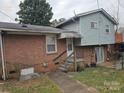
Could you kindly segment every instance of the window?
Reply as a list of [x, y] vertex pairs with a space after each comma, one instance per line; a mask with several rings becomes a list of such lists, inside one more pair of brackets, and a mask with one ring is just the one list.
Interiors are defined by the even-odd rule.
[[57, 51], [57, 45], [56, 36], [52, 35], [47, 35], [46, 38], [46, 52], [49, 53], [56, 53]]
[[67, 42], [68, 51], [72, 51], [73, 49], [73, 39], [69, 38], [68, 37]]
[[109, 34], [110, 30], [109, 25], [104, 26], [107, 28], [105, 30], [107, 34], [108, 32]]
[[73, 50], [72, 46], [73, 46], [70, 42], [68, 45], [68, 51], [72, 51]]
[[96, 29], [97, 27], [97, 22], [91, 22], [91, 27], [92, 29]]

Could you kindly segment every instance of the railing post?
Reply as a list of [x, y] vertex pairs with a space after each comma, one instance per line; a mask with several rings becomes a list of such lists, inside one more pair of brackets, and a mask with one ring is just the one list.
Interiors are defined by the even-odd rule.
[[77, 67], [76, 56], [76, 51], [74, 47], [74, 64], [75, 72], [77, 72]]

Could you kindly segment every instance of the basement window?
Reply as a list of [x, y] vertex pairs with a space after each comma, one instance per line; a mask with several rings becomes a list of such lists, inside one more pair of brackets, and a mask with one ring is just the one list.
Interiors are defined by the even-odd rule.
[[56, 53], [57, 51], [57, 43], [56, 36], [54, 35], [47, 35], [46, 38], [46, 51], [48, 54], [52, 53]]

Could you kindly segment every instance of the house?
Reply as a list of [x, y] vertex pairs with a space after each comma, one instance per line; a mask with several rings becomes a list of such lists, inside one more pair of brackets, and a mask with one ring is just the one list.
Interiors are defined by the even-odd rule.
[[67, 54], [68, 55], [75, 50], [72, 50], [75, 48], [70, 48], [70, 46], [75, 47], [77, 52], [77, 57], [82, 58], [83, 58], [90, 64], [91, 62], [95, 62], [100, 63], [105, 62], [109, 60], [109, 52], [110, 52], [114, 49], [115, 39], [115, 31], [116, 33], [115, 26], [118, 24], [115, 19], [111, 16], [103, 9], [98, 9], [84, 13], [78, 14], [71, 18], [57, 25], [56, 28], [59, 28], [63, 30], [73, 31], [79, 33], [81, 35], [81, 39], [76, 41], [73, 39], [72, 38], [68, 39], [67, 38], [68, 45], [69, 43]]
[[[41, 72], [45, 72], [55, 70], [60, 66], [59, 69], [66, 71], [70, 64], [74, 66], [75, 70], [77, 69], [77, 62], [86, 62], [86, 64], [97, 63], [105, 62], [109, 57], [108, 52], [112, 52], [110, 51], [114, 48], [115, 40], [115, 30], [114, 28], [117, 23], [105, 10], [101, 9], [97, 9], [92, 11], [80, 14], [73, 17], [68, 20], [57, 25], [56, 28], [45, 26], [36, 26], [32, 25], [20, 24], [8, 23], [0, 22], [0, 56], [1, 60], [2, 76], [5, 80], [7, 75], [13, 73], [17, 71], [21, 71], [27, 68], [33, 67], [34, 71], [39, 73]], [[26, 70], [25, 73], [26, 73], [30, 70]], [[61, 62], [64, 65], [60, 65]], [[74, 63], [75, 65], [72, 64]]]
[[116, 33], [115, 37], [116, 45], [116, 50], [121, 51], [119, 52], [124, 52], [124, 27], [120, 27]]
[[1, 48], [0, 54], [1, 62], [2, 76], [5, 78], [9, 74], [16, 72], [16, 69], [23, 69], [31, 67], [33, 67], [35, 72], [45, 72], [53, 70], [55, 70], [57, 66], [56, 67], [57, 63], [55, 63], [56, 60], [61, 58], [61, 60], [64, 60], [67, 56], [66, 48], [67, 50], [66, 39], [67, 37], [76, 39], [80, 38], [80, 36], [77, 32], [71, 31], [70, 32], [56, 28], [45, 26], [38, 26], [22, 24], [8, 23], [0, 22], [0, 46], [1, 44], [0, 50]]

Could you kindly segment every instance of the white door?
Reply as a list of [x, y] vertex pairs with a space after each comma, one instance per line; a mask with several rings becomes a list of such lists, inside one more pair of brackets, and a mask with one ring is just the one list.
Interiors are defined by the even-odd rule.
[[67, 48], [67, 55], [68, 57], [71, 53], [72, 55], [73, 49], [73, 39], [72, 38], [68, 38], [67, 40], [66, 38]]
[[95, 49], [96, 55], [96, 59], [97, 63], [101, 63], [104, 62], [104, 48], [102, 47], [96, 47]]

